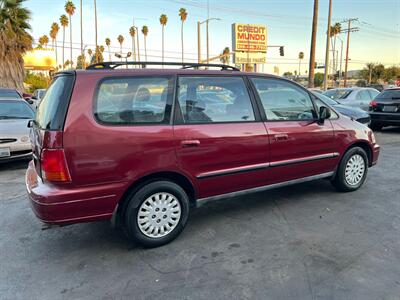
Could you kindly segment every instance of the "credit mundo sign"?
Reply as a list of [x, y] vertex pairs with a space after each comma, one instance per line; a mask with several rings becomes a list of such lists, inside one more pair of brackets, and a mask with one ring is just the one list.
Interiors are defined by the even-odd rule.
[[250, 24], [232, 23], [233, 47], [233, 51], [256, 52], [267, 52], [267, 27], [264, 25]]

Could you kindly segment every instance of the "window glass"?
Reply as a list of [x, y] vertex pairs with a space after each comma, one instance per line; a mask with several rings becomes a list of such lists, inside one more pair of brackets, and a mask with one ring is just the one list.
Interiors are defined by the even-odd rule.
[[386, 90], [380, 93], [375, 99], [378, 100], [382, 102], [391, 102], [394, 100], [400, 100], [400, 89], [395, 89], [397, 90]]
[[27, 103], [23, 100], [17, 100], [11, 101], [3, 100], [1, 101], [0, 110], [0, 120], [5, 119], [33, 119], [34, 117], [34, 112]]
[[361, 100], [371, 100], [371, 97], [368, 91], [369, 90], [362, 90], [358, 91], [356, 99]]
[[295, 85], [285, 81], [281, 80], [261, 78], [253, 78], [251, 79], [255, 86], [261, 100], [266, 116], [268, 120], [308, 120], [315, 119], [316, 116], [312, 102], [308, 93]]
[[179, 77], [179, 83], [178, 98], [184, 122], [189, 124], [196, 123], [231, 122], [238, 122], [255, 121], [254, 113], [245, 83], [241, 77]]
[[352, 90], [350, 89], [333, 89], [326, 91], [322, 94], [334, 100], [341, 99], [346, 99], [352, 92]]
[[121, 78], [112, 78], [104, 80], [99, 86], [96, 101], [95, 109], [94, 113], [98, 120], [105, 123], [114, 124], [121, 124], [125, 125], [134, 124], [165, 123], [169, 123], [169, 110], [166, 112], [168, 97], [171, 97], [172, 85], [172, 78], [164, 77], [125, 77]]
[[371, 101], [373, 99], [378, 95], [379, 95], [379, 91], [378, 91], [371, 89], [369, 90], [370, 96]]
[[0, 87], [0, 98], [9, 98], [14, 99], [16, 98], [20, 99], [21, 97], [18, 93], [17, 91], [13, 90], [1, 89]]

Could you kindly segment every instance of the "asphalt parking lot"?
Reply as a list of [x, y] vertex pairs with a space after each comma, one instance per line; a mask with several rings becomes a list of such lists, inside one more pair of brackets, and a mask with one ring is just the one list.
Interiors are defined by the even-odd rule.
[[145, 250], [127, 240], [121, 231], [112, 229], [108, 222], [81, 224], [44, 230], [31, 211], [25, 194], [24, 177], [26, 162], [0, 165], [0, 299], [234, 299], [400, 299], [400, 129], [388, 129], [376, 134], [382, 149], [378, 165], [370, 169], [367, 181], [358, 192], [343, 194], [335, 192], [329, 182], [323, 180], [210, 204], [195, 211], [186, 229], [180, 237], [172, 243], [160, 248]]

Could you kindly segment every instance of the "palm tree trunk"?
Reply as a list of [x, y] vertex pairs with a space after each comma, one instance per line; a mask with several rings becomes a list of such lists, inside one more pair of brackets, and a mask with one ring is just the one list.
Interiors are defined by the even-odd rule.
[[58, 67], [58, 54], [56, 53], [58, 53], [57, 49], [58, 51], [57, 46], [57, 41], [55, 38], [54, 42], [55, 48], [54, 46], [55, 52], [56, 60], [56, 64]]
[[69, 16], [70, 32], [70, 58], [71, 68], [72, 66], [72, 30], [71, 15]]
[[81, 43], [80, 47], [81, 53], [82, 65], [84, 69], [85, 67], [85, 62], [83, 52], [83, 13], [82, 0], [80, 0], [80, 33]]
[[162, 25], [162, 62], [164, 62], [164, 25]]
[[99, 58], [99, 54], [97, 50], [98, 43], [98, 39], [97, 22], [97, 9], [96, 0], [94, 0], [94, 6], [95, 22], [95, 46], [96, 52], [95, 50], [96, 59], [96, 63], [98, 62]]
[[138, 62], [140, 62], [140, 56], [139, 41], [139, 33], [137, 30], [137, 37], [136, 35], [137, 39], [137, 53], [138, 55], [137, 54], [138, 58]]
[[64, 52], [65, 44], [65, 28], [63, 25], [63, 37], [62, 52], [62, 68], [64, 68], [65, 58]]
[[110, 46], [108, 46], [109, 57], [109, 61], [111, 61], [111, 57]]
[[133, 53], [132, 57], [132, 61], [135, 61], [136, 60], [135, 53], [134, 49], [135, 45], [134, 46], [135, 42], [134, 37], [132, 37], [132, 55]]
[[147, 49], [146, 36], [144, 36], [144, 41], [145, 55], [145, 60], [147, 63]]
[[184, 23], [182, 20], [181, 25], [181, 40], [182, 56], [182, 64], [184, 61], [184, 48], [183, 33], [183, 27]]
[[[120, 43], [120, 54], [122, 55], [122, 43]], [[120, 59], [122, 62], [122, 56], [121, 59]]]
[[314, 0], [313, 21], [312, 26], [311, 47], [310, 52], [309, 73], [308, 87], [310, 88], [314, 87], [315, 66], [315, 58], [316, 38], [317, 33], [318, 13], [318, 0]]

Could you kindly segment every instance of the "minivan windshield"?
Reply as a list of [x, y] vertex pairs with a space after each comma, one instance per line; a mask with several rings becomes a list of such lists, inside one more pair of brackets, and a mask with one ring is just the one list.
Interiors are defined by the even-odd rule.
[[16, 100], [18, 101], [11, 100], [9, 101], [5, 100], [1, 100], [0, 103], [0, 120], [5, 119], [33, 119], [34, 117], [34, 112], [27, 103], [23, 100]]
[[54, 130], [62, 130], [64, 123], [65, 116], [68, 105], [72, 91], [73, 81], [74, 83], [74, 77], [71, 75], [62, 75], [55, 78], [46, 92], [38, 107], [36, 115], [36, 122], [41, 129]]
[[322, 94], [334, 100], [341, 99], [345, 99], [349, 96], [352, 91], [351, 89], [330, 89]]

